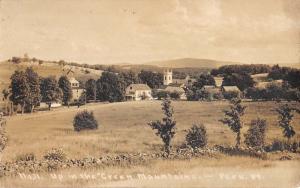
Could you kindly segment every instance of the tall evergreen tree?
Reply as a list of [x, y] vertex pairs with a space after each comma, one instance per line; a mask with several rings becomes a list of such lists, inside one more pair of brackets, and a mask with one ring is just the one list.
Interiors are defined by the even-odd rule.
[[69, 80], [66, 76], [61, 76], [58, 81], [59, 87], [62, 91], [63, 95], [62, 100], [64, 103], [64, 104], [69, 106], [69, 103], [73, 96], [71, 84]]

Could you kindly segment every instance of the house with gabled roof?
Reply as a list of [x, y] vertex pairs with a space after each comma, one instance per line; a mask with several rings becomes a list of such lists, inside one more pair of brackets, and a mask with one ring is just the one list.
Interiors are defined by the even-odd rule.
[[131, 84], [126, 88], [125, 92], [125, 96], [127, 100], [137, 100], [135, 101], [142, 100], [148, 100], [152, 99], [152, 93], [151, 89], [148, 85], [144, 84]]

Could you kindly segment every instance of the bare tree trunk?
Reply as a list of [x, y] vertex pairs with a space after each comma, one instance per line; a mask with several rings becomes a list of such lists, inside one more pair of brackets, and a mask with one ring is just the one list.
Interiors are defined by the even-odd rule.
[[48, 109], [50, 112], [51, 108], [51, 103], [52, 102], [48, 103]]

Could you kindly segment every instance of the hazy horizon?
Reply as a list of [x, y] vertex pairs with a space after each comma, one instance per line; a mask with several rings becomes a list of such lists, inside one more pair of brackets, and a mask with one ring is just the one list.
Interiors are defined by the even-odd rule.
[[31, 57], [52, 60], [63, 60], [83, 63], [94, 64], [140, 63], [164, 60], [184, 58], [194, 58], [247, 63], [269, 63], [273, 64], [300, 63], [300, 1], [292, 0], [256, 0], [244, 2], [237, 0], [210, 0], [185, 1], [177, 0], [154, 1], [146, 0], [101, 1], [93, 0], [82, 1], [76, 0], [0, 0], [0, 61], [16, 56], [22, 56], [26, 53]]

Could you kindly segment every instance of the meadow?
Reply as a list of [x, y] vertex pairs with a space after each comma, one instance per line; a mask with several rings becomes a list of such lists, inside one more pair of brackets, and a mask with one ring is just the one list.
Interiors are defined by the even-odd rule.
[[[44, 152], [54, 147], [61, 147], [68, 155], [80, 157], [89, 156], [96, 156], [108, 153], [112, 153], [117, 154], [125, 152], [135, 152], [156, 151], [160, 149], [162, 145], [161, 141], [146, 123], [162, 118], [161, 106], [161, 101], [141, 101], [139, 102], [126, 102], [103, 104], [105, 103], [87, 105], [80, 108], [72, 107], [69, 109], [65, 107], [56, 110], [14, 116], [8, 119], [6, 131], [9, 139], [9, 143], [3, 154], [3, 160], [14, 160], [19, 154], [31, 152], [38, 156], [42, 156]], [[174, 117], [177, 123], [177, 131], [173, 143], [175, 145], [179, 145], [183, 143], [186, 132], [193, 124], [200, 123], [204, 124], [208, 132], [208, 145], [222, 144], [235, 145], [235, 136], [228, 127], [218, 121], [223, 117], [223, 110], [229, 107], [228, 101], [202, 102], [173, 101], [174, 113]], [[282, 131], [277, 122], [277, 115], [275, 109], [280, 105], [275, 102], [244, 102], [247, 107], [243, 120], [245, 124], [242, 133], [246, 132], [251, 120], [259, 117], [267, 120], [268, 125], [266, 139], [267, 143], [271, 143], [276, 138], [282, 138]], [[93, 112], [100, 125], [98, 129], [94, 131], [83, 131], [78, 133], [73, 130], [73, 119], [76, 113], [85, 109]], [[300, 116], [296, 114], [293, 123], [297, 133], [294, 138], [299, 140], [300, 125]]]
[[[14, 161], [20, 154], [33, 153], [39, 160], [50, 148], [62, 148], [69, 158], [80, 158], [115, 154], [143, 152], [159, 152], [162, 146], [160, 138], [156, 136], [147, 123], [162, 117], [160, 101], [140, 101], [138, 102], [129, 102], [89, 104], [80, 108], [74, 107], [69, 108], [65, 107], [32, 114], [19, 115], [8, 118], [6, 129], [9, 141], [2, 155], [2, 161]], [[265, 178], [260, 180], [261, 185], [284, 187], [296, 184], [299, 179], [299, 158], [296, 153], [293, 161], [278, 161], [278, 156], [268, 160], [262, 160], [249, 157], [220, 155], [215, 158], [206, 157], [187, 160], [155, 160], [145, 164], [125, 167], [108, 167], [104, 169], [72, 169], [59, 171], [58, 173], [66, 176], [71, 173], [80, 174], [84, 173], [131, 174], [144, 173], [148, 174], [167, 173], [175, 174], [179, 173], [198, 174], [208, 173], [218, 176], [214, 179], [204, 179], [200, 181], [182, 181], [160, 180], [154, 181], [135, 179], [134, 181], [93, 179], [79, 179], [75, 181], [66, 178], [60, 181], [49, 178], [44, 178], [38, 181], [30, 181], [17, 178], [12, 181], [12, 177], [6, 177], [2, 178], [3, 185], [29, 187], [34, 185], [69, 186], [96, 185], [116, 187], [125, 185], [134, 187], [145, 186], [158, 186], [169, 181], [170, 185], [180, 187], [200, 185], [204, 187], [210, 185], [242, 186], [249, 187], [256, 185], [256, 181], [246, 180], [230, 180], [231, 175], [242, 174], [248, 175], [258, 173]], [[173, 101], [172, 104], [174, 108], [174, 117], [177, 123], [177, 133], [172, 143], [175, 147], [181, 145], [184, 141], [186, 131], [195, 123], [202, 123], [206, 126], [208, 134], [208, 146], [219, 144], [235, 145], [235, 136], [228, 127], [224, 126], [219, 120], [223, 117], [223, 110], [229, 107], [228, 101], [201, 102]], [[275, 102], [243, 102], [247, 107], [245, 116], [243, 118], [245, 125], [241, 132], [245, 133], [251, 120], [258, 117], [267, 119], [268, 127], [266, 138], [267, 144], [276, 138], [282, 138], [282, 131], [277, 124], [277, 115], [275, 109], [279, 104]], [[98, 130], [75, 132], [72, 125], [73, 118], [76, 113], [85, 109], [93, 112], [100, 125]], [[300, 124], [300, 116], [296, 115], [293, 122], [297, 133], [294, 139], [299, 140]], [[225, 180], [219, 174], [229, 174], [229, 181]], [[41, 177], [49, 177], [49, 174], [41, 173]], [[284, 177], [281, 172], [286, 172]]]

